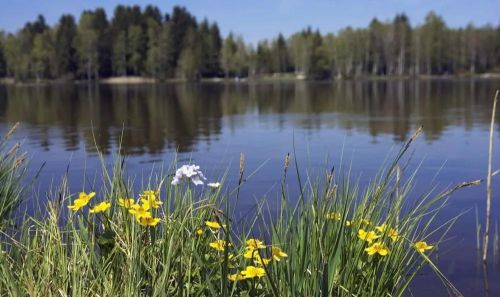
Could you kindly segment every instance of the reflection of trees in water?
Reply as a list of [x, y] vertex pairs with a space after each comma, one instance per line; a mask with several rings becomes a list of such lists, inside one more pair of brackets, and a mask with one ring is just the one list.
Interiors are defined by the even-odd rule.
[[48, 150], [52, 142], [51, 128], [56, 127], [60, 129], [65, 149], [76, 150], [82, 140], [89, 151], [95, 149], [94, 141], [104, 153], [119, 143], [123, 132], [122, 147], [126, 154], [158, 153], [167, 148], [175, 148], [184, 151], [192, 150], [196, 143], [203, 141], [209, 144], [221, 134], [223, 125], [234, 131], [254, 120], [264, 120], [281, 129], [292, 127], [314, 130], [331, 127], [364, 132], [374, 136], [382, 133], [393, 135], [396, 140], [404, 140], [416, 125], [424, 125], [427, 140], [437, 139], [447, 127], [457, 125], [470, 129], [474, 123], [483, 124], [488, 123], [491, 98], [496, 81], [462, 81], [399, 80], [395, 81], [346, 81], [330, 83], [312, 82], [256, 83], [238, 84], [199, 83], [120, 86], [59, 85], [40, 87], [22, 87], [0, 86], [0, 116], [2, 122], [24, 122], [36, 131], [35, 141]]

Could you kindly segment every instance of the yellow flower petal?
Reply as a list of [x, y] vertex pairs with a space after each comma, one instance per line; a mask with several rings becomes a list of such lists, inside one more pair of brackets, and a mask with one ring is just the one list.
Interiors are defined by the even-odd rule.
[[98, 213], [103, 212], [110, 208], [111, 207], [111, 203], [109, 202], [102, 202], [91, 208], [89, 212], [92, 213]]
[[216, 250], [220, 251], [224, 251], [225, 247], [229, 244], [226, 244], [226, 241], [222, 240], [217, 240], [208, 244], [208, 245]]
[[228, 275], [228, 279], [231, 281], [237, 281], [245, 279], [244, 275], [243, 275], [236, 273], [237, 274], [232, 274]]
[[140, 217], [137, 217], [137, 221], [138, 221], [140, 225], [145, 226], [156, 226], [160, 221], [160, 219], [158, 218], [154, 218], [150, 216], [144, 216]]
[[373, 243], [372, 245], [364, 249], [368, 253], [368, 255], [373, 255], [377, 253], [382, 256], [385, 256], [389, 254], [389, 250], [386, 246], [381, 243]]
[[118, 201], [118, 205], [127, 209], [130, 209], [134, 204], [135, 206], [135, 200], [131, 198], [126, 199], [122, 198], [119, 198]]
[[205, 221], [205, 225], [211, 228], [215, 229], [219, 229], [223, 227], [224, 226], [219, 223], [215, 221]]
[[246, 241], [246, 248], [249, 249], [262, 249], [266, 247], [263, 243], [263, 242], [257, 239], [249, 239], [247, 240]]
[[418, 241], [420, 242], [416, 242], [415, 245], [414, 245], [417, 250], [422, 253], [433, 248], [433, 246], [432, 245], [428, 245], [425, 241]]
[[247, 266], [245, 270], [241, 271], [241, 273], [244, 277], [245, 279], [259, 277], [259, 278], [265, 275], [265, 270], [266, 269], [253, 266]]
[[374, 240], [380, 237], [381, 236], [375, 235], [377, 234], [373, 231], [370, 231], [368, 232], [362, 229], [361, 228], [358, 232], [358, 238], [359, 238], [366, 241], [370, 243]]

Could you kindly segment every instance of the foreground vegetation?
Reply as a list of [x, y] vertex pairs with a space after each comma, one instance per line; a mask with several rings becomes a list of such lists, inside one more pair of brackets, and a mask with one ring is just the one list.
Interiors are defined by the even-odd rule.
[[[425, 266], [431, 267], [455, 296], [460, 294], [447, 280], [431, 260], [446, 232], [456, 218], [434, 230], [433, 221], [453, 189], [436, 195], [428, 193], [416, 200], [409, 200], [412, 175], [403, 182], [398, 176], [398, 164], [416, 135], [400, 151], [393, 162], [384, 168], [364, 190], [347, 175], [338, 175], [332, 168], [322, 179], [314, 180], [300, 176], [296, 159], [290, 164], [290, 155], [285, 158], [279, 209], [272, 211], [263, 200], [251, 216], [240, 218], [233, 215], [246, 174], [243, 154], [240, 161], [239, 184], [233, 191], [225, 190], [224, 181], [209, 183], [197, 165], [172, 166], [166, 174], [158, 173], [149, 177], [139, 192], [134, 192], [131, 179], [127, 178], [124, 161], [118, 156], [112, 168], [103, 166], [102, 181], [82, 187], [81, 193], [70, 193], [65, 178], [58, 189], [49, 194], [51, 199], [37, 216], [25, 216], [15, 225], [3, 228], [0, 244], [0, 296], [401, 296], [407, 293], [415, 276]], [[289, 193], [286, 186], [289, 176], [295, 168], [300, 189], [299, 193]]]
[[146, 7], [117, 5], [112, 16], [108, 17], [104, 9], [84, 10], [77, 21], [73, 15], [62, 15], [55, 26], [49, 26], [41, 15], [35, 21], [29, 22], [17, 32], [7, 33], [0, 32], [0, 77], [11, 77], [18, 81], [56, 79], [68, 80], [95, 79], [119, 76], [138, 76], [161, 79], [181, 78], [190, 80], [202, 78], [233, 77], [259, 77], [285, 73], [302, 78], [317, 79], [328, 79], [336, 77], [429, 75], [470, 74], [499, 71], [500, 62], [500, 27], [496, 24], [477, 27], [470, 23], [464, 28], [450, 28], [438, 14], [430, 12], [420, 26], [413, 26], [405, 14], [396, 15], [392, 21], [381, 21], [374, 18], [366, 28], [347, 27], [336, 33], [323, 34], [309, 28], [288, 36], [279, 35], [271, 40], [263, 40], [255, 46], [248, 43], [240, 36], [231, 33], [224, 37], [220, 33], [217, 23], [211, 23], [206, 19], [200, 22], [185, 8], [175, 6], [171, 13], [163, 14], [159, 8], [151, 5]]

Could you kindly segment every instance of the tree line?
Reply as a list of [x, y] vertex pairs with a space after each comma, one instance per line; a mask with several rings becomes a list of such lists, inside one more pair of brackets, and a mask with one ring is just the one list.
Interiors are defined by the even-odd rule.
[[288, 74], [304, 78], [315, 79], [346, 78], [370, 75], [381, 76], [472, 74], [500, 70], [500, 25], [476, 27], [471, 23], [464, 28], [450, 28], [441, 17], [432, 12], [427, 15], [422, 25], [412, 27], [406, 14], [398, 14], [392, 21], [380, 21], [374, 18], [367, 28], [345, 28], [336, 33], [321, 34], [318, 30], [307, 28], [286, 38], [281, 34], [271, 40], [264, 40], [255, 45], [246, 43], [242, 37], [231, 33], [223, 39], [217, 24], [204, 19], [200, 22], [183, 7], [174, 7], [171, 13], [163, 14], [157, 6], [144, 7], [118, 5], [109, 20], [103, 8], [83, 11], [78, 21], [71, 15], [62, 15], [55, 26], [49, 26], [41, 14], [35, 21], [26, 23], [24, 27], [15, 33], [0, 32], [0, 77], [10, 77], [20, 81], [27, 80], [58, 79], [67, 80], [82, 79], [91, 80], [116, 76], [139, 76], [163, 79], [179, 78], [189, 80], [204, 78], [241, 77], [256, 77], [280, 74]]

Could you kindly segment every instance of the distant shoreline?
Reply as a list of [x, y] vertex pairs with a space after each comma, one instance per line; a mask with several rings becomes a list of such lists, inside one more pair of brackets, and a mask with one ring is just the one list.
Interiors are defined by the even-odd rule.
[[[96, 83], [110, 85], [128, 85], [141, 84], [174, 83], [197, 82], [223, 83], [244, 82], [273, 82], [300, 81], [323, 82], [346, 81], [351, 81], [356, 80], [361, 81], [372, 80], [376, 81], [403, 80], [428, 80], [451, 79], [462, 79], [466, 78], [477, 79], [500, 79], [500, 73], [482, 73], [472, 75], [468, 74], [454, 75], [427, 75], [413, 76], [409, 75], [399, 76], [376, 76], [366, 75], [357, 77], [315, 80], [289, 74], [279, 75], [268, 75], [256, 77], [232, 78], [203, 78], [198, 80], [172, 79], [163, 79], [165, 80], [139, 76], [125, 76], [111, 77], [97, 80], [91, 82]], [[18, 82], [12, 78], [0, 78], [0, 84], [5, 85], [50, 85], [71, 83], [78, 84], [85, 84], [89, 82], [85, 80], [57, 80], [45, 79], [37, 81], [33, 80]]]

